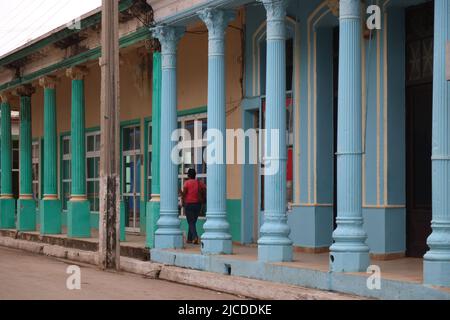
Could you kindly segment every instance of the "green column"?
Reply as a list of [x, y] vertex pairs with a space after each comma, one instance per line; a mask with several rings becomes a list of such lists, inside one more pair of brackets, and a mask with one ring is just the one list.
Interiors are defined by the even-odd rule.
[[58, 198], [57, 177], [57, 138], [56, 115], [56, 79], [52, 77], [45, 77], [40, 79], [40, 84], [44, 89], [44, 146], [45, 156], [43, 157], [44, 165], [44, 193], [43, 198], [40, 202], [40, 230], [41, 234], [61, 234], [61, 203]]
[[30, 86], [24, 86], [17, 89], [16, 93], [20, 98], [20, 133], [19, 150], [20, 154], [19, 173], [19, 191], [20, 195], [17, 204], [18, 209], [17, 220], [17, 229], [20, 231], [34, 231], [36, 228], [36, 204], [33, 198], [32, 179], [32, 143], [31, 120], [31, 96], [34, 92], [34, 89]]
[[12, 153], [11, 138], [11, 111], [9, 97], [6, 93], [1, 95], [1, 107], [1, 180], [0, 212], [0, 229], [10, 229], [15, 228], [15, 214], [16, 204], [12, 194], [12, 158], [11, 151]]
[[72, 181], [71, 198], [68, 204], [67, 227], [68, 233], [68, 237], [77, 238], [85, 238], [90, 237], [90, 205], [86, 195], [86, 180], [85, 163], [86, 159], [85, 148], [85, 110], [84, 87], [84, 82], [83, 78], [87, 73], [85, 68], [72, 68], [67, 70], [67, 74], [72, 80], [72, 99], [71, 122], [71, 140], [72, 160], [71, 167]]
[[154, 236], [159, 218], [160, 206], [160, 143], [161, 99], [161, 78], [162, 74], [161, 61], [161, 52], [153, 52], [153, 83], [152, 106], [152, 159], [147, 159], [152, 161], [151, 165], [152, 179], [151, 189], [152, 193], [151, 198], [147, 205], [146, 212], [146, 245], [149, 249], [154, 247]]

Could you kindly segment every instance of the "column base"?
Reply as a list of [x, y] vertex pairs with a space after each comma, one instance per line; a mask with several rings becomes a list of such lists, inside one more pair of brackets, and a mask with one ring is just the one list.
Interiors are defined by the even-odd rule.
[[82, 201], [68, 201], [67, 226], [67, 236], [70, 238], [87, 238], [91, 237], [90, 212], [90, 203], [87, 199]]
[[204, 254], [215, 255], [228, 254], [232, 254], [232, 242], [231, 237], [230, 235], [230, 239], [215, 239], [207, 238], [208, 236], [206, 232], [202, 237], [201, 242], [201, 253]]
[[330, 271], [335, 272], [366, 272], [370, 264], [369, 252], [336, 252], [330, 251]]
[[293, 257], [293, 249], [292, 245], [276, 245], [258, 244], [258, 260], [264, 262], [291, 262]]
[[178, 234], [160, 234], [156, 233], [155, 236], [155, 248], [160, 249], [182, 249], [183, 247], [183, 237], [181, 232]]
[[147, 203], [146, 208], [146, 247], [149, 248], [154, 248], [155, 246], [155, 233], [157, 229], [157, 222], [159, 218], [160, 206], [160, 202], [158, 201], [152, 202], [154, 201], [151, 201]]
[[16, 204], [16, 200], [12, 198], [8, 199], [0, 199], [0, 229], [14, 229], [15, 227], [15, 218]]
[[424, 268], [424, 284], [436, 286], [446, 287], [450, 287], [450, 261], [436, 261], [424, 260], [423, 266]]
[[61, 234], [62, 232], [61, 227], [62, 223], [61, 218], [62, 220], [61, 214], [62, 216], [61, 209], [61, 203], [59, 199], [46, 199], [40, 201], [40, 234], [42, 235]]
[[333, 221], [333, 211], [332, 207], [306, 206], [300, 206], [298, 207], [293, 207], [292, 214], [288, 214], [288, 224], [291, 230], [289, 237], [292, 239], [294, 246], [304, 249], [304, 252], [327, 252], [332, 243]]
[[17, 202], [18, 213], [17, 216], [17, 227], [18, 231], [36, 231], [36, 203], [34, 199], [19, 199]]

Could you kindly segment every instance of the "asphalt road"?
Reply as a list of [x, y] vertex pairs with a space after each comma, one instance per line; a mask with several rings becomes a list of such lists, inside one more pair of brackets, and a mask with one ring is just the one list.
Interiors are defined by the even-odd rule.
[[[33, 254], [17, 250], [0, 247], [0, 300], [63, 300], [67, 299], [74, 300], [131, 300], [233, 300], [239, 298], [227, 294], [223, 294], [198, 288], [159, 280], [147, 279], [141, 276], [125, 273], [105, 272], [97, 269], [93, 266], [76, 264], [72, 262]], [[81, 290], [68, 290], [67, 283], [69, 278], [69, 286], [76, 286], [75, 273], [68, 274], [67, 269], [72, 265], [79, 265]]]

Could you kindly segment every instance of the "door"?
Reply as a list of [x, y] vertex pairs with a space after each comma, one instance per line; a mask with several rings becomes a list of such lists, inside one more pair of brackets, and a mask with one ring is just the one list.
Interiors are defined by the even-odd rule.
[[431, 154], [432, 148], [432, 102], [433, 50], [433, 19], [434, 15], [433, 2], [406, 9], [406, 149], [406, 180], [407, 224], [406, 228], [407, 246], [407, 255], [411, 257], [423, 257], [427, 250], [426, 240], [431, 232], [432, 206]]
[[123, 128], [122, 135], [123, 143], [122, 160], [122, 187], [123, 201], [125, 209], [125, 226], [127, 231], [132, 232], [140, 232], [140, 220], [141, 176], [141, 167], [142, 155], [140, 145], [140, 138], [141, 132], [140, 127], [136, 126]]

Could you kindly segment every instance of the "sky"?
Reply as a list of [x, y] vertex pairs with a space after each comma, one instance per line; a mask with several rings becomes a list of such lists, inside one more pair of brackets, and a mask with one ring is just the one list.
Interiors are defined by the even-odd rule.
[[1, 56], [58, 27], [69, 23], [75, 19], [88, 12], [101, 6], [101, 0], [0, 0], [0, 56]]

